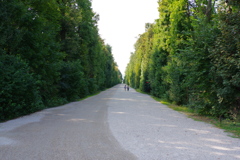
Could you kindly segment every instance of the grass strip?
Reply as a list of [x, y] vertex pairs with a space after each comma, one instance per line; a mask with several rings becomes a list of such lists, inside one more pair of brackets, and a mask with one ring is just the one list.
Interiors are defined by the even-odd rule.
[[138, 89], [136, 89], [136, 91], [141, 93], [150, 95], [153, 99], [163, 104], [176, 111], [180, 112], [197, 121], [200, 121], [212, 124], [218, 128], [223, 129], [225, 132], [232, 133], [232, 135], [228, 135], [234, 138], [240, 138], [240, 117], [235, 121], [234, 122], [230, 120], [227, 119], [222, 121], [221, 124], [218, 119], [219, 118], [209, 116], [207, 115], [200, 115], [192, 109], [191, 109], [188, 107], [184, 106], [180, 106], [173, 104], [170, 102], [151, 95], [148, 93], [143, 92]]
[[77, 101], [81, 101], [88, 98], [99, 94], [103, 91], [105, 91], [103, 90], [101, 91], [99, 91], [90, 95], [87, 96], [77, 100]]

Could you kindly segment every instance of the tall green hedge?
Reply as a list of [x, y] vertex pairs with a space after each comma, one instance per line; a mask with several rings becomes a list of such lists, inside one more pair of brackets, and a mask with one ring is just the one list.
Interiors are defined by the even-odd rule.
[[0, 120], [9, 119], [22, 115], [24, 115], [44, 108], [38, 89], [37, 80], [34, 74], [30, 73], [30, 68], [27, 63], [22, 60], [18, 57], [10, 55], [0, 55], [0, 86], [1, 90], [0, 95]]
[[44, 108], [51, 107], [74, 101], [121, 82], [121, 75], [115, 62], [109, 45], [104, 42], [99, 35], [97, 25], [98, 15], [92, 11], [90, 0], [78, 0], [74, 1], [70, 0], [10, 0], [6, 1], [0, 1], [0, 78], [1, 82], [0, 93], [0, 121], [9, 119], [30, 113]]
[[[236, 1], [226, 1], [204, 0], [193, 1], [185, 0], [159, 0], [159, 18], [151, 25], [147, 25], [146, 32], [141, 35], [137, 41], [135, 47], [135, 51], [131, 56], [125, 75], [125, 81], [133, 87], [149, 92], [153, 95], [170, 101], [177, 104], [188, 106], [201, 114], [206, 114], [219, 117], [236, 117], [240, 110], [240, 49], [239, 43], [240, 39], [239, 35], [240, 21], [240, 2]], [[144, 87], [150, 87], [148, 90]]]

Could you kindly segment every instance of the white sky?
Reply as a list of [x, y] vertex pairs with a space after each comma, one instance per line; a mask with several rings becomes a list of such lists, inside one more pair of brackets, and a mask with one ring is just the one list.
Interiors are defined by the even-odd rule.
[[138, 35], [145, 32], [145, 23], [153, 23], [155, 19], [157, 19], [159, 15], [158, 10], [158, 5], [157, 0], [92, 0], [92, 5], [93, 11], [100, 15], [100, 19], [98, 22], [99, 33], [102, 39], [104, 39], [106, 43], [112, 46], [112, 51], [114, 58], [117, 63], [122, 74], [124, 75], [126, 67], [129, 61], [131, 51], [134, 52], [134, 45], [137, 39]]

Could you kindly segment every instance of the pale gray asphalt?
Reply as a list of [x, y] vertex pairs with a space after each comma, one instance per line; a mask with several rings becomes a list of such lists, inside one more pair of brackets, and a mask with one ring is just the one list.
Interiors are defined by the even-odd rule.
[[109, 129], [107, 119], [107, 100], [104, 98], [112, 97], [115, 92], [120, 88], [114, 87], [103, 92], [96, 96], [91, 97], [82, 101], [68, 104], [61, 107], [46, 110], [18, 119], [0, 124], [0, 160], [106, 160], [128, 160], [137, 159], [134, 155], [122, 148], [112, 135]]
[[110, 128], [114, 136], [124, 148], [136, 155], [139, 160], [240, 160], [240, 139], [232, 138], [227, 135], [224, 131], [204, 122], [195, 121], [178, 112], [171, 109], [153, 100], [150, 96], [139, 93], [132, 89], [128, 92], [125, 92], [120, 88], [111, 99], [108, 103], [108, 118]]
[[227, 160], [240, 159], [240, 143], [239, 139], [235, 139], [227, 136], [223, 131], [203, 122], [197, 122], [190, 119], [184, 115], [172, 110], [157, 102], [147, 95], [138, 93], [132, 89], [124, 92], [123, 85], [118, 85], [97, 95], [81, 101], [68, 104], [60, 107], [49, 109], [18, 119], [0, 124], [0, 160], [133, 160], [137, 159], [142, 160], [210, 160]]

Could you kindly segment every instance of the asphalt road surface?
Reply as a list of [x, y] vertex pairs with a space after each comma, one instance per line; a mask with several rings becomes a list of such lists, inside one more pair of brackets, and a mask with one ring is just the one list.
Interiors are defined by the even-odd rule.
[[137, 159], [142, 160], [202, 160], [220, 160], [229, 160], [240, 159], [240, 140], [238, 139], [229, 137], [224, 131], [202, 122], [198, 122], [188, 118], [182, 114], [172, 110], [157, 102], [147, 95], [139, 93], [130, 88], [130, 91], [125, 91], [122, 83], [97, 95], [79, 102], [75, 102], [62, 106], [45, 110], [23, 117], [0, 124], [0, 160], [133, 160]]

